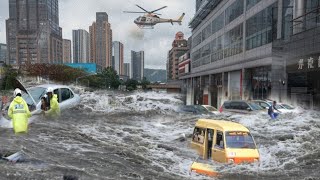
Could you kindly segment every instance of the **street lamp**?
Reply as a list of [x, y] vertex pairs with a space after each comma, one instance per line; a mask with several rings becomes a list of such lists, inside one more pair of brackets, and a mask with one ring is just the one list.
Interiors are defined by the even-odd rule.
[[[78, 83], [78, 79], [90, 76], [96, 75], [98, 73], [92, 73], [94, 74], [90, 74], [79, 77], [76, 78], [76, 87]], [[88, 84], [89, 84], [89, 83], [88, 82]]]

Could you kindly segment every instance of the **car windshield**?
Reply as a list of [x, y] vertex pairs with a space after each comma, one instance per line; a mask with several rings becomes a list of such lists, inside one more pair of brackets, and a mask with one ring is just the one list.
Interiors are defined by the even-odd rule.
[[209, 111], [217, 111], [217, 109], [211, 106], [206, 106], [205, 108]]
[[280, 104], [285, 108], [290, 110], [295, 109], [293, 107], [287, 104]]
[[40, 102], [41, 98], [45, 93], [45, 90], [47, 89], [40, 87], [36, 87], [28, 89], [28, 91], [31, 95], [33, 97], [31, 98], [27, 93], [24, 93], [22, 96], [24, 100], [25, 100], [27, 104], [32, 105], [34, 104], [32, 98], [33, 98], [35, 101], [37, 105]]
[[226, 144], [227, 148], [242, 148], [255, 149], [256, 147], [252, 137], [250, 133], [248, 132], [233, 131], [231, 132], [227, 132], [226, 135]]
[[262, 110], [263, 108], [262, 107], [255, 103], [249, 103], [250, 107], [254, 110]]
[[202, 113], [206, 113], [209, 111], [207, 109], [200, 105], [195, 105], [194, 108], [198, 110], [200, 110], [198, 111]]

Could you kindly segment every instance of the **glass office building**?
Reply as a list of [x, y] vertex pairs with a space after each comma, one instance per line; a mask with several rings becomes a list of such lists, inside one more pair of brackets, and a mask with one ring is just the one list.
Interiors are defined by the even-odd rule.
[[[218, 107], [226, 100], [251, 99], [273, 99], [283, 101], [291, 98], [288, 94], [288, 80], [287, 63], [289, 51], [285, 48], [284, 42], [291, 43], [293, 37], [298, 36], [302, 39], [306, 31], [312, 31], [317, 28], [319, 19], [319, 1], [305, 0], [212, 0], [210, 1], [198, 1], [196, 9], [196, 14], [189, 24], [192, 29], [191, 74], [179, 78], [187, 84], [187, 104], [209, 104]], [[299, 49], [302, 54], [307, 53], [303, 49]]]

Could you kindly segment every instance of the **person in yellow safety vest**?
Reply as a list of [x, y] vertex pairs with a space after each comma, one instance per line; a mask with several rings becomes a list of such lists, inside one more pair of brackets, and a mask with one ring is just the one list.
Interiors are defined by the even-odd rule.
[[21, 96], [22, 93], [20, 89], [18, 88], [14, 90], [14, 97], [15, 97], [11, 103], [8, 110], [8, 115], [11, 120], [12, 118], [13, 123], [13, 127], [15, 134], [23, 133], [27, 133], [28, 131], [28, 120], [31, 116], [28, 105], [27, 104], [23, 98]]
[[45, 116], [47, 117], [54, 118], [58, 118], [60, 115], [60, 107], [58, 102], [58, 98], [56, 94], [53, 93], [53, 88], [49, 87], [47, 90], [47, 94], [49, 98], [50, 102], [50, 109], [47, 111], [45, 111]]

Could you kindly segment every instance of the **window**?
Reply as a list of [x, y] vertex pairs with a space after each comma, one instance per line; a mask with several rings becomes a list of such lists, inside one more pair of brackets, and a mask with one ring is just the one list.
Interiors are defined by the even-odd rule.
[[219, 37], [215, 39], [211, 42], [211, 49], [212, 53], [211, 58], [211, 62], [212, 62], [223, 59], [223, 51], [222, 36]]
[[276, 3], [258, 13], [246, 21], [246, 50], [254, 49], [255, 48], [270, 43], [275, 39], [277, 38], [277, 27], [276, 29], [277, 23], [277, 9], [275, 8], [277, 5]]
[[224, 143], [223, 136], [223, 132], [219, 131], [217, 131], [216, 142], [215, 147], [219, 148], [224, 149]]
[[216, 33], [218, 31], [224, 27], [224, 13], [222, 13], [217, 17], [215, 17], [217, 18], [213, 20], [212, 25], [212, 34]]
[[71, 91], [70, 90], [66, 88], [62, 88], [61, 91], [61, 100], [62, 102], [71, 98]]
[[193, 38], [192, 42], [192, 46], [195, 47], [198, 45], [202, 42], [202, 41], [201, 37], [202, 39], [202, 35], [200, 32], [198, 35]]
[[227, 132], [226, 135], [226, 147], [229, 148], [243, 148], [256, 149], [256, 147], [252, 137], [250, 133], [248, 132]]
[[208, 38], [211, 34], [211, 24], [208, 24], [210, 25], [206, 25], [208, 26], [202, 30], [202, 41], [203, 41]]
[[306, 30], [309, 29], [313, 28], [318, 26], [320, 22], [320, 18], [319, 16], [320, 10], [319, 8], [320, 4], [320, 0], [305, 0], [306, 13], [309, 13], [306, 16]]
[[247, 4], [246, 10], [248, 10], [255, 5], [261, 1], [262, 0], [246, 0], [246, 6]]
[[226, 26], [228, 24], [238, 17], [242, 14], [243, 14], [244, 4], [244, 0], [236, 0], [233, 4], [228, 7], [225, 12], [225, 22]]
[[242, 37], [243, 39], [243, 25], [241, 22], [241, 24], [237, 26], [225, 34], [224, 39], [224, 45], [225, 43], [224, 50], [224, 57], [229, 57], [243, 52], [242, 47], [243, 49]]
[[204, 143], [205, 134], [205, 130], [204, 128], [200, 128], [196, 127], [194, 130], [193, 135], [193, 142], [196, 142], [202, 144]]
[[231, 103], [229, 102], [225, 102], [223, 106], [223, 107], [227, 109], [231, 109]]

